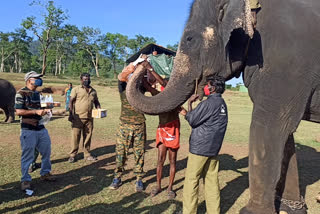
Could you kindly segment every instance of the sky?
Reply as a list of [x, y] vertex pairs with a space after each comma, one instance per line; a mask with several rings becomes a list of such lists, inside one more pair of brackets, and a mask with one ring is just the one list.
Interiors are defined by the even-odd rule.
[[[68, 13], [68, 19], [64, 24], [73, 24], [79, 27], [88, 26], [100, 29], [102, 33], [119, 33], [126, 35], [130, 38], [134, 38], [135, 35], [139, 34], [150, 37], [154, 37], [159, 45], [166, 46], [170, 44], [172, 45], [179, 41], [182, 35], [185, 24], [187, 20], [191, 5], [193, 0], [54, 0], [56, 6], [59, 6]], [[39, 7], [35, 6], [28, 6], [33, 0], [2, 0], [0, 12], [0, 31], [5, 32], [13, 31], [21, 25], [22, 20], [29, 16], [40, 17], [41, 11]], [[235, 79], [228, 83], [234, 84], [242, 81], [239, 79]]]

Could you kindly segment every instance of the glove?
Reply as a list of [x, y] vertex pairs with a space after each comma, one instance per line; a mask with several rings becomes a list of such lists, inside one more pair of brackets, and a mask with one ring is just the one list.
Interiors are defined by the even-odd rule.
[[68, 121], [73, 122], [74, 118], [72, 112], [69, 113]]
[[146, 60], [140, 57], [138, 59], [133, 62], [134, 67], [135, 66], [140, 63]]

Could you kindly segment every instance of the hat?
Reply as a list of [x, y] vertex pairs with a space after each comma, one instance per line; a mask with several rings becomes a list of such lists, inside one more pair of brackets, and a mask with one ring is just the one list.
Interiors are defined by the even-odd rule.
[[29, 72], [25, 74], [25, 79], [24, 77], [25, 81], [26, 81], [31, 78], [36, 78], [44, 76], [41, 74], [36, 73], [35, 71], [30, 71], [32, 72]]

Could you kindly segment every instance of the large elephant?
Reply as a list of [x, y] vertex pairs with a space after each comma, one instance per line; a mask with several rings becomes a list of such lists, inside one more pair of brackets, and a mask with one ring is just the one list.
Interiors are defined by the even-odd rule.
[[[250, 196], [249, 203], [242, 209], [240, 213], [270, 214], [286, 209], [290, 213], [305, 213], [299, 190], [298, 172], [293, 135], [302, 119], [315, 122], [320, 122], [320, 26], [320, 0], [306, 0], [302, 1], [292, 0], [281, 1], [275, 0], [260, 0], [263, 9], [258, 13], [258, 22], [256, 30], [252, 30], [249, 4], [248, 0], [195, 0], [182, 36], [174, 63], [173, 73], [165, 90], [156, 96], [148, 97], [139, 92], [139, 85], [145, 69], [140, 65], [128, 83], [127, 92], [128, 101], [137, 109], [148, 114], [157, 114], [170, 111], [185, 102], [194, 91], [196, 81], [199, 81], [198, 93], [202, 93], [205, 82], [205, 77], [209, 75], [223, 75], [227, 80], [242, 74], [244, 82], [249, 91], [249, 95], [253, 103], [253, 110], [249, 141], [249, 182]], [[292, 200], [297, 202], [295, 211], [291, 210], [284, 199]]]
[[0, 108], [4, 110], [6, 117], [5, 122], [10, 123], [14, 121], [14, 111], [15, 111], [14, 107], [15, 101], [15, 97], [16, 91], [13, 85], [8, 81], [4, 79], [0, 79]]

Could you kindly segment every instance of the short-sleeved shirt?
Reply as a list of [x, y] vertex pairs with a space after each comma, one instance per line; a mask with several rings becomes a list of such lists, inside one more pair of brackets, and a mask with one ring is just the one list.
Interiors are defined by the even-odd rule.
[[[19, 90], [16, 95], [15, 100], [15, 109], [32, 110], [37, 110], [41, 109], [40, 98], [40, 93], [37, 91], [33, 91], [25, 87]], [[29, 115], [27, 116], [21, 116], [21, 121], [20, 119], [22, 129], [33, 130], [40, 130], [44, 128], [44, 126], [43, 125], [39, 125], [39, 121], [43, 118], [41, 116], [37, 115]]]
[[129, 103], [126, 97], [126, 92], [124, 89], [124, 91], [120, 93], [121, 107], [120, 121], [127, 124], [141, 124], [145, 122], [145, 115], [135, 110]]
[[71, 99], [75, 98], [74, 105], [74, 112], [75, 116], [80, 118], [87, 119], [91, 119], [92, 117], [92, 112], [95, 101], [98, 101], [97, 93], [96, 90], [91, 87], [90, 87], [88, 93], [84, 86], [77, 86], [71, 90]]

